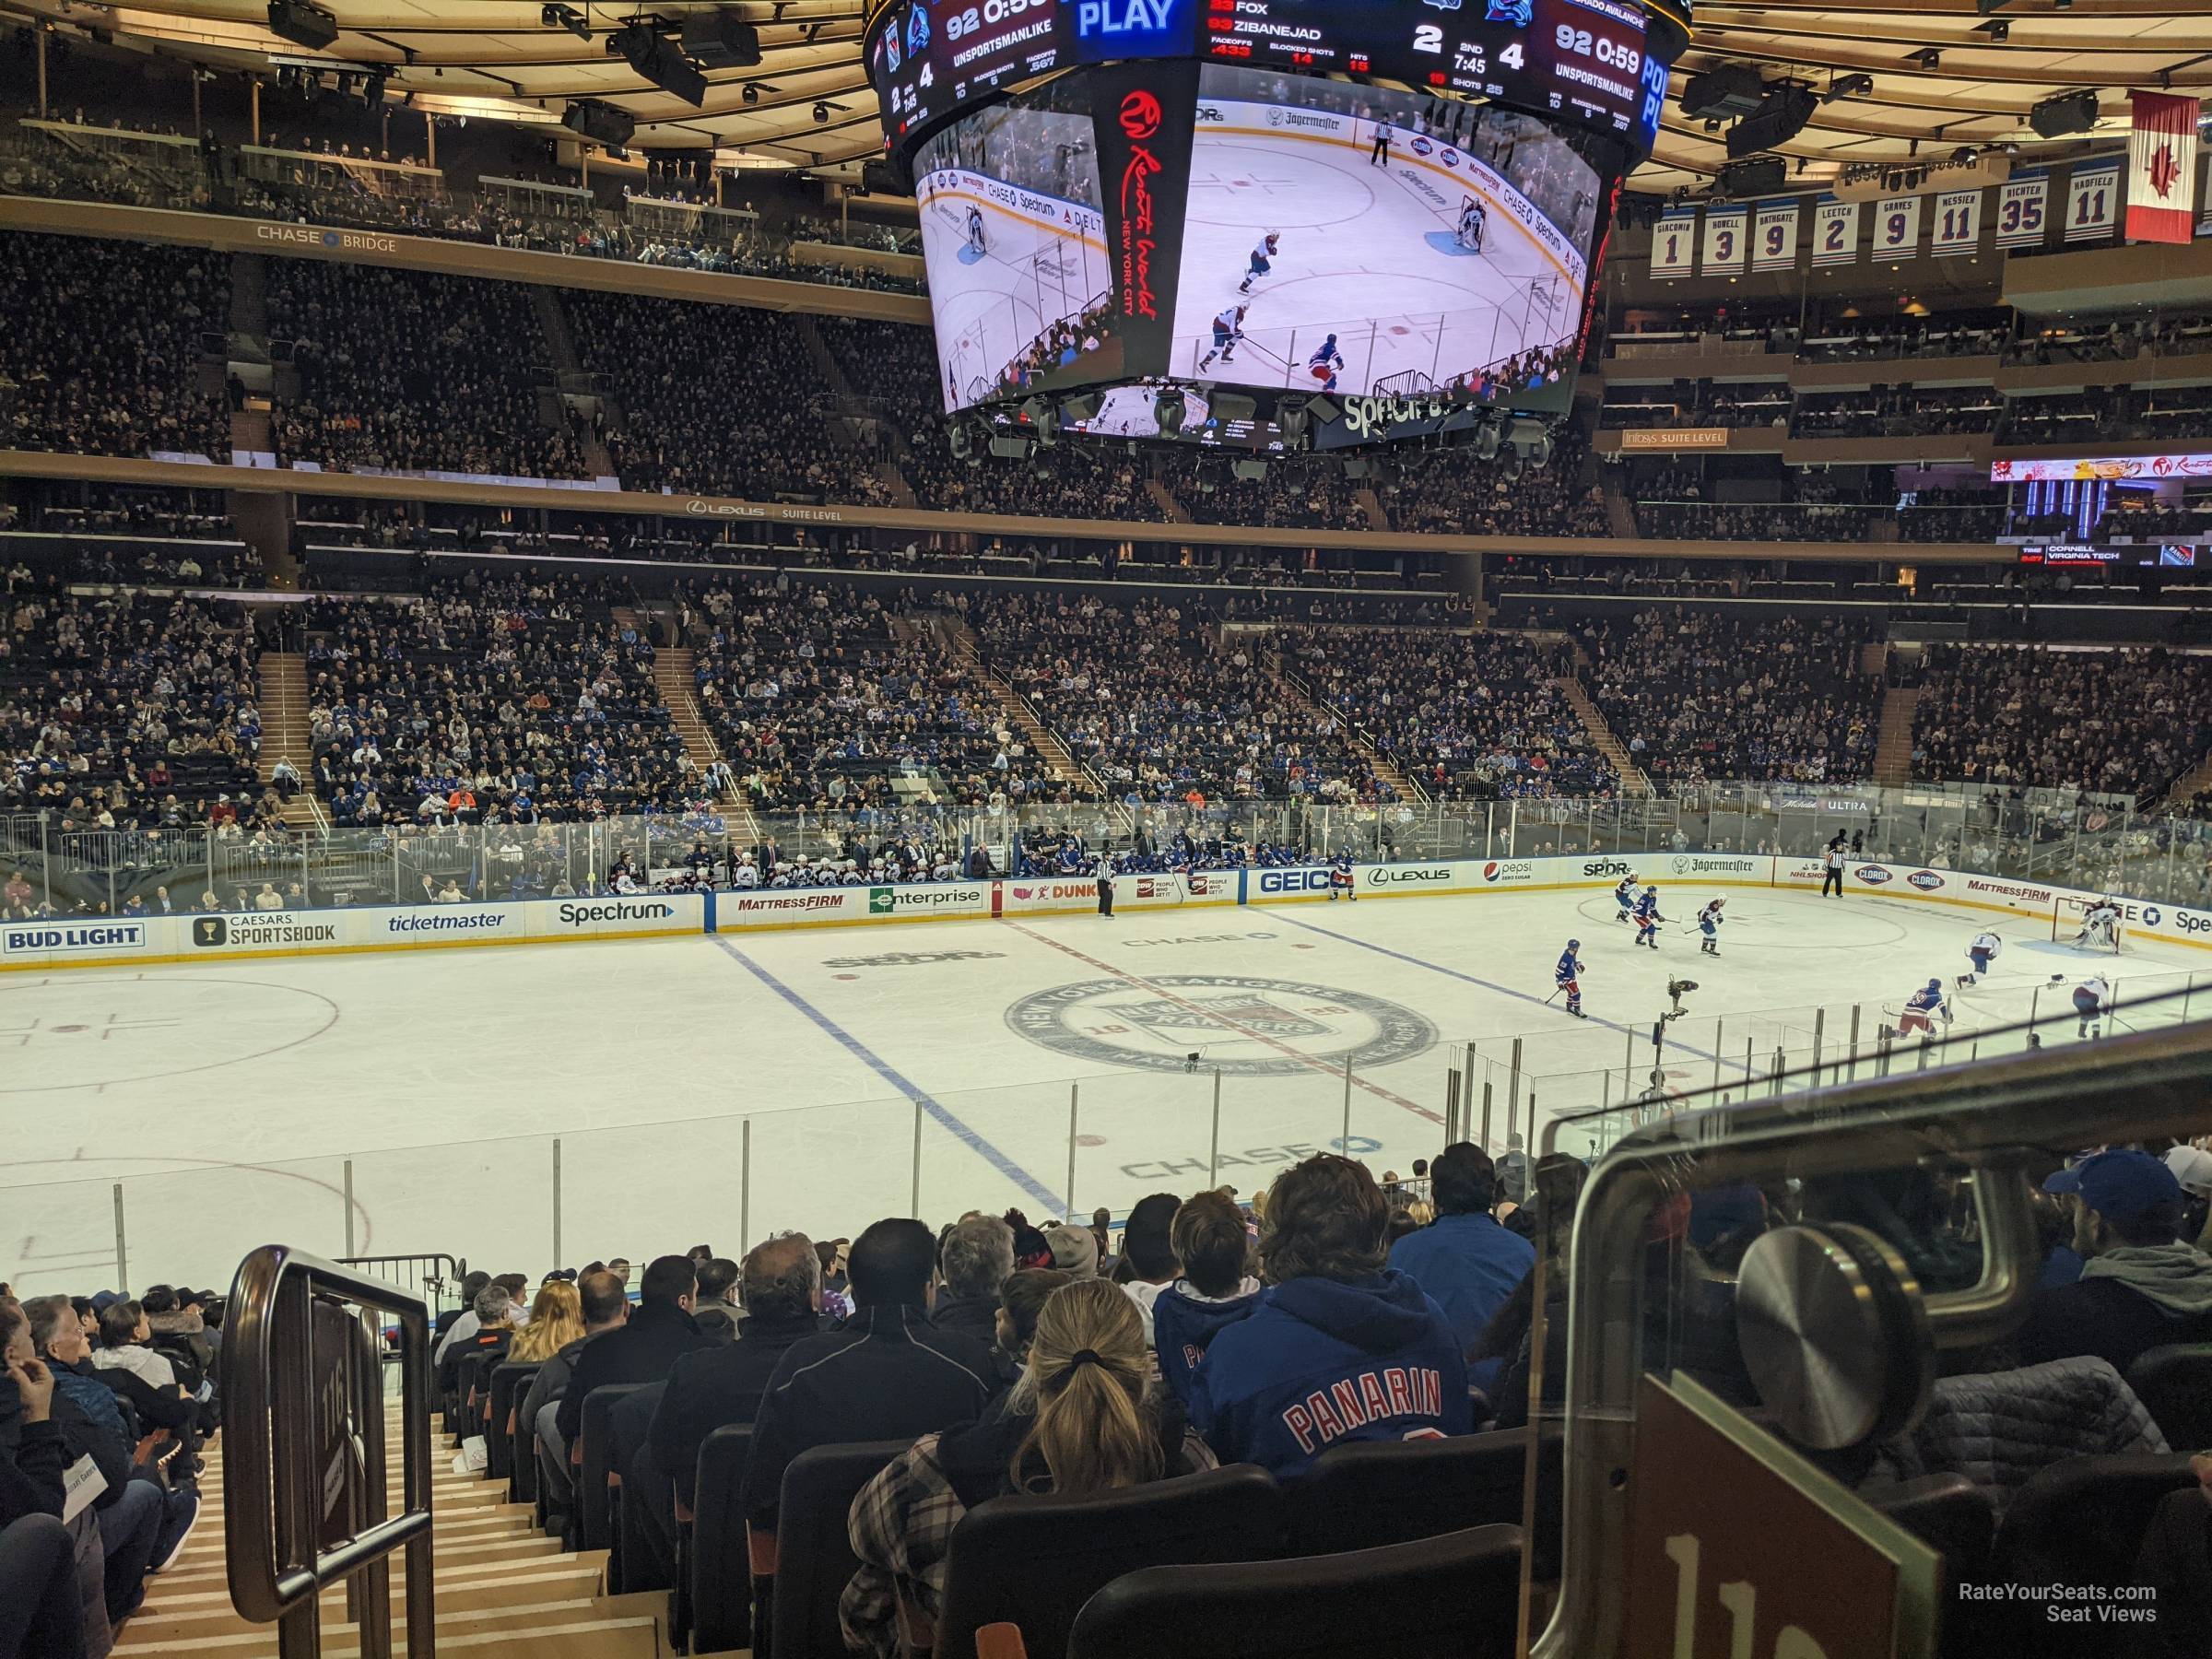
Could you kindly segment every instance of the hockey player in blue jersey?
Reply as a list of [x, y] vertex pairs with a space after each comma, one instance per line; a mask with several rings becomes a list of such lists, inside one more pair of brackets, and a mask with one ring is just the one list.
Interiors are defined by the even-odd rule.
[[1555, 970], [1555, 996], [1563, 989], [1567, 994], [1566, 1011], [1575, 1018], [1587, 1018], [1583, 1009], [1578, 976], [1583, 966], [1577, 956], [1581, 941], [1570, 938]]
[[1272, 259], [1278, 250], [1280, 238], [1278, 233], [1270, 231], [1253, 249], [1250, 255], [1247, 274], [1240, 284], [1240, 292], [1250, 293], [1254, 280], [1268, 274], [1272, 267]]
[[1346, 366], [1337, 347], [1336, 335], [1329, 334], [1319, 348], [1309, 359], [1309, 371], [1311, 377], [1321, 383], [1321, 391], [1331, 394], [1337, 390], [1339, 373]]
[[1330, 868], [1329, 899], [1333, 902], [1341, 895], [1355, 903], [1357, 899], [1353, 863], [1348, 853], [1340, 852], [1333, 858]]
[[1615, 894], [1618, 909], [1617, 921], [1626, 923], [1632, 921], [1636, 903], [1636, 891], [1639, 877], [1634, 873], [1630, 873], [1616, 886]]
[[1645, 886], [1634, 907], [1634, 918], [1638, 932], [1633, 944], [1657, 949], [1656, 930], [1658, 922], [1665, 920], [1659, 912], [1656, 885]]
[[1241, 324], [1249, 307], [1240, 304], [1225, 309], [1212, 322], [1213, 347], [1199, 360], [1198, 369], [1202, 372], [1218, 357], [1224, 363], [1231, 360], [1234, 345], [1242, 338]]
[[1932, 979], [1908, 1000], [1900, 1018], [1899, 1033], [1901, 1037], [1917, 1031], [1932, 1038], [1934, 1018], [1940, 1016], [1947, 1026], [1950, 1018], [1940, 979]]

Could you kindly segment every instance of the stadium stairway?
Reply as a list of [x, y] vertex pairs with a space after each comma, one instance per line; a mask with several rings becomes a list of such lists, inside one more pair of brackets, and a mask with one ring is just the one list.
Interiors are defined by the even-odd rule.
[[1874, 766], [1874, 781], [1882, 787], [1902, 787], [1911, 782], [1912, 740], [1920, 687], [1890, 685], [1886, 688], [1879, 722], [1877, 747]]
[[265, 341], [268, 334], [265, 271], [260, 256], [239, 252], [231, 259], [229, 308], [227, 322], [229, 334]]
[[286, 806], [282, 820], [292, 828], [314, 831], [327, 827], [313, 791], [312, 750], [308, 720], [308, 691], [303, 655], [295, 653], [266, 651], [260, 654], [257, 668], [264, 730], [258, 762], [259, 777], [266, 784], [278, 759], [289, 759], [303, 782]]
[[[508, 1503], [505, 1482], [453, 1473], [445, 1439], [432, 1427], [436, 1638], [440, 1650], [466, 1650], [474, 1659], [655, 1659], [670, 1651], [665, 1633], [665, 1594], [610, 1595], [606, 1593], [606, 1551], [562, 1554], [558, 1541], [537, 1531], [532, 1506]], [[149, 1582], [146, 1603], [116, 1636], [116, 1659], [273, 1659], [278, 1651], [277, 1626], [251, 1624], [234, 1611], [228, 1586], [220, 1439], [207, 1450], [200, 1521], [175, 1568]], [[359, 1629], [346, 1619], [346, 1591], [335, 1585], [322, 1599], [321, 1653], [324, 1659], [359, 1659]], [[399, 1419], [395, 1401], [387, 1406], [388, 1487], [394, 1510], [401, 1500]], [[394, 1646], [405, 1646], [404, 1553], [392, 1559]]]
[[613, 477], [617, 468], [604, 442], [593, 433], [588, 421], [576, 418], [563, 394], [571, 388], [581, 390], [593, 384], [585, 371], [557, 289], [541, 286], [531, 288], [533, 304], [546, 339], [553, 375], [553, 386], [540, 389], [541, 414], [547, 426], [571, 432], [575, 437], [587, 466], [595, 477]]
[[1357, 725], [1332, 705], [1311, 696], [1301, 681], [1280, 667], [1278, 663], [1270, 666], [1270, 676], [1287, 702], [1308, 714], [1326, 714], [1346, 730], [1358, 752], [1365, 759], [1380, 782], [1391, 789], [1401, 801], [1426, 802], [1428, 794], [1362, 735]]
[[2166, 797], [2169, 809], [2178, 808], [2201, 794], [2212, 792], [2212, 752], [2208, 754], [2177, 779]]
[[991, 669], [981, 652], [972, 630], [963, 619], [948, 616], [935, 619], [934, 625], [941, 643], [963, 659], [996, 699], [1005, 720], [1024, 737], [1032, 751], [1043, 759], [1054, 778], [1087, 794], [1103, 794], [1097, 778], [1073, 757], [1056, 735], [1041, 723], [1012, 688]]
[[[659, 647], [654, 661], [654, 680], [692, 763], [703, 771], [724, 759], [712, 732], [700, 714], [694, 690], [696, 682], [694, 652], [688, 647]], [[757, 844], [763, 837], [745, 796], [732, 784], [725, 786], [717, 800], [731, 836], [746, 846]], [[613, 612], [616, 621], [640, 625], [635, 611], [617, 607]]]
[[[1613, 734], [1600, 711], [1583, 688], [1578, 677], [1570, 675], [1557, 677], [1554, 682], [1558, 686], [1581, 722], [1588, 736], [1621, 777], [1623, 795], [1650, 797], [1653, 792], [1648, 777], [1633, 761], [1626, 747]], [[1579, 667], [1584, 660], [1578, 646], [1575, 656]]]
[[1388, 533], [1390, 526], [1386, 512], [1381, 500], [1371, 486], [1362, 485], [1355, 491], [1354, 501], [1363, 515], [1369, 529], [1380, 533]]
[[1147, 477], [1144, 481], [1147, 492], [1164, 514], [1168, 522], [1177, 524], [1189, 524], [1194, 522], [1190, 514], [1182, 505], [1164, 483], [1155, 477]]

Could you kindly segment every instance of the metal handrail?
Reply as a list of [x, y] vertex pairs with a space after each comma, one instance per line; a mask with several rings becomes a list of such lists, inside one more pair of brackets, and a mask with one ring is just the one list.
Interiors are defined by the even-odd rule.
[[[359, 1626], [361, 1659], [391, 1659], [389, 1553], [406, 1547], [407, 1651], [411, 1659], [432, 1659], [435, 1647], [429, 1445], [429, 1324], [422, 1299], [401, 1288], [289, 1247], [265, 1244], [242, 1260], [231, 1288], [229, 1321], [219, 1363], [219, 1388], [226, 1400], [224, 1492], [230, 1518], [226, 1566], [233, 1606], [250, 1621], [278, 1624], [281, 1659], [314, 1659], [320, 1649], [320, 1591], [333, 1582], [347, 1581], [349, 1618]], [[404, 1474], [402, 1513], [388, 1516], [381, 1365], [356, 1307], [393, 1317], [399, 1328]]]

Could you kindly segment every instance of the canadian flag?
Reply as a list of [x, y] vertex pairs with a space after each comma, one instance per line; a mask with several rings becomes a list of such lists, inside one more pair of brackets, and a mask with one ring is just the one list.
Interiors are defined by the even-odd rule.
[[2135, 91], [2131, 95], [2133, 120], [2129, 160], [2125, 235], [2130, 241], [2188, 243], [2193, 240], [2199, 101], [2194, 95]]

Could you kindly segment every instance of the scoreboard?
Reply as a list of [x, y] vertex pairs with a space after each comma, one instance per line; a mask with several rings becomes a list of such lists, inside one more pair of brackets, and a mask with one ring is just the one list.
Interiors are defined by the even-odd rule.
[[1616, 134], [1641, 158], [1654, 142], [1667, 84], [1667, 63], [1649, 49], [1645, 14], [1630, 0], [887, 0], [868, 22], [864, 53], [892, 148], [901, 149], [923, 130], [973, 99], [1074, 65], [1137, 59], [1191, 57], [1310, 74], [1372, 77], [1508, 106]]
[[1387, 0], [1363, 5], [1352, 0], [1204, 0], [1201, 56], [1311, 73], [1374, 76], [1498, 102], [1571, 122], [1589, 122], [1626, 136], [1642, 154], [1653, 142], [1667, 84], [1667, 65], [1647, 54], [1643, 13], [1623, 0]]

